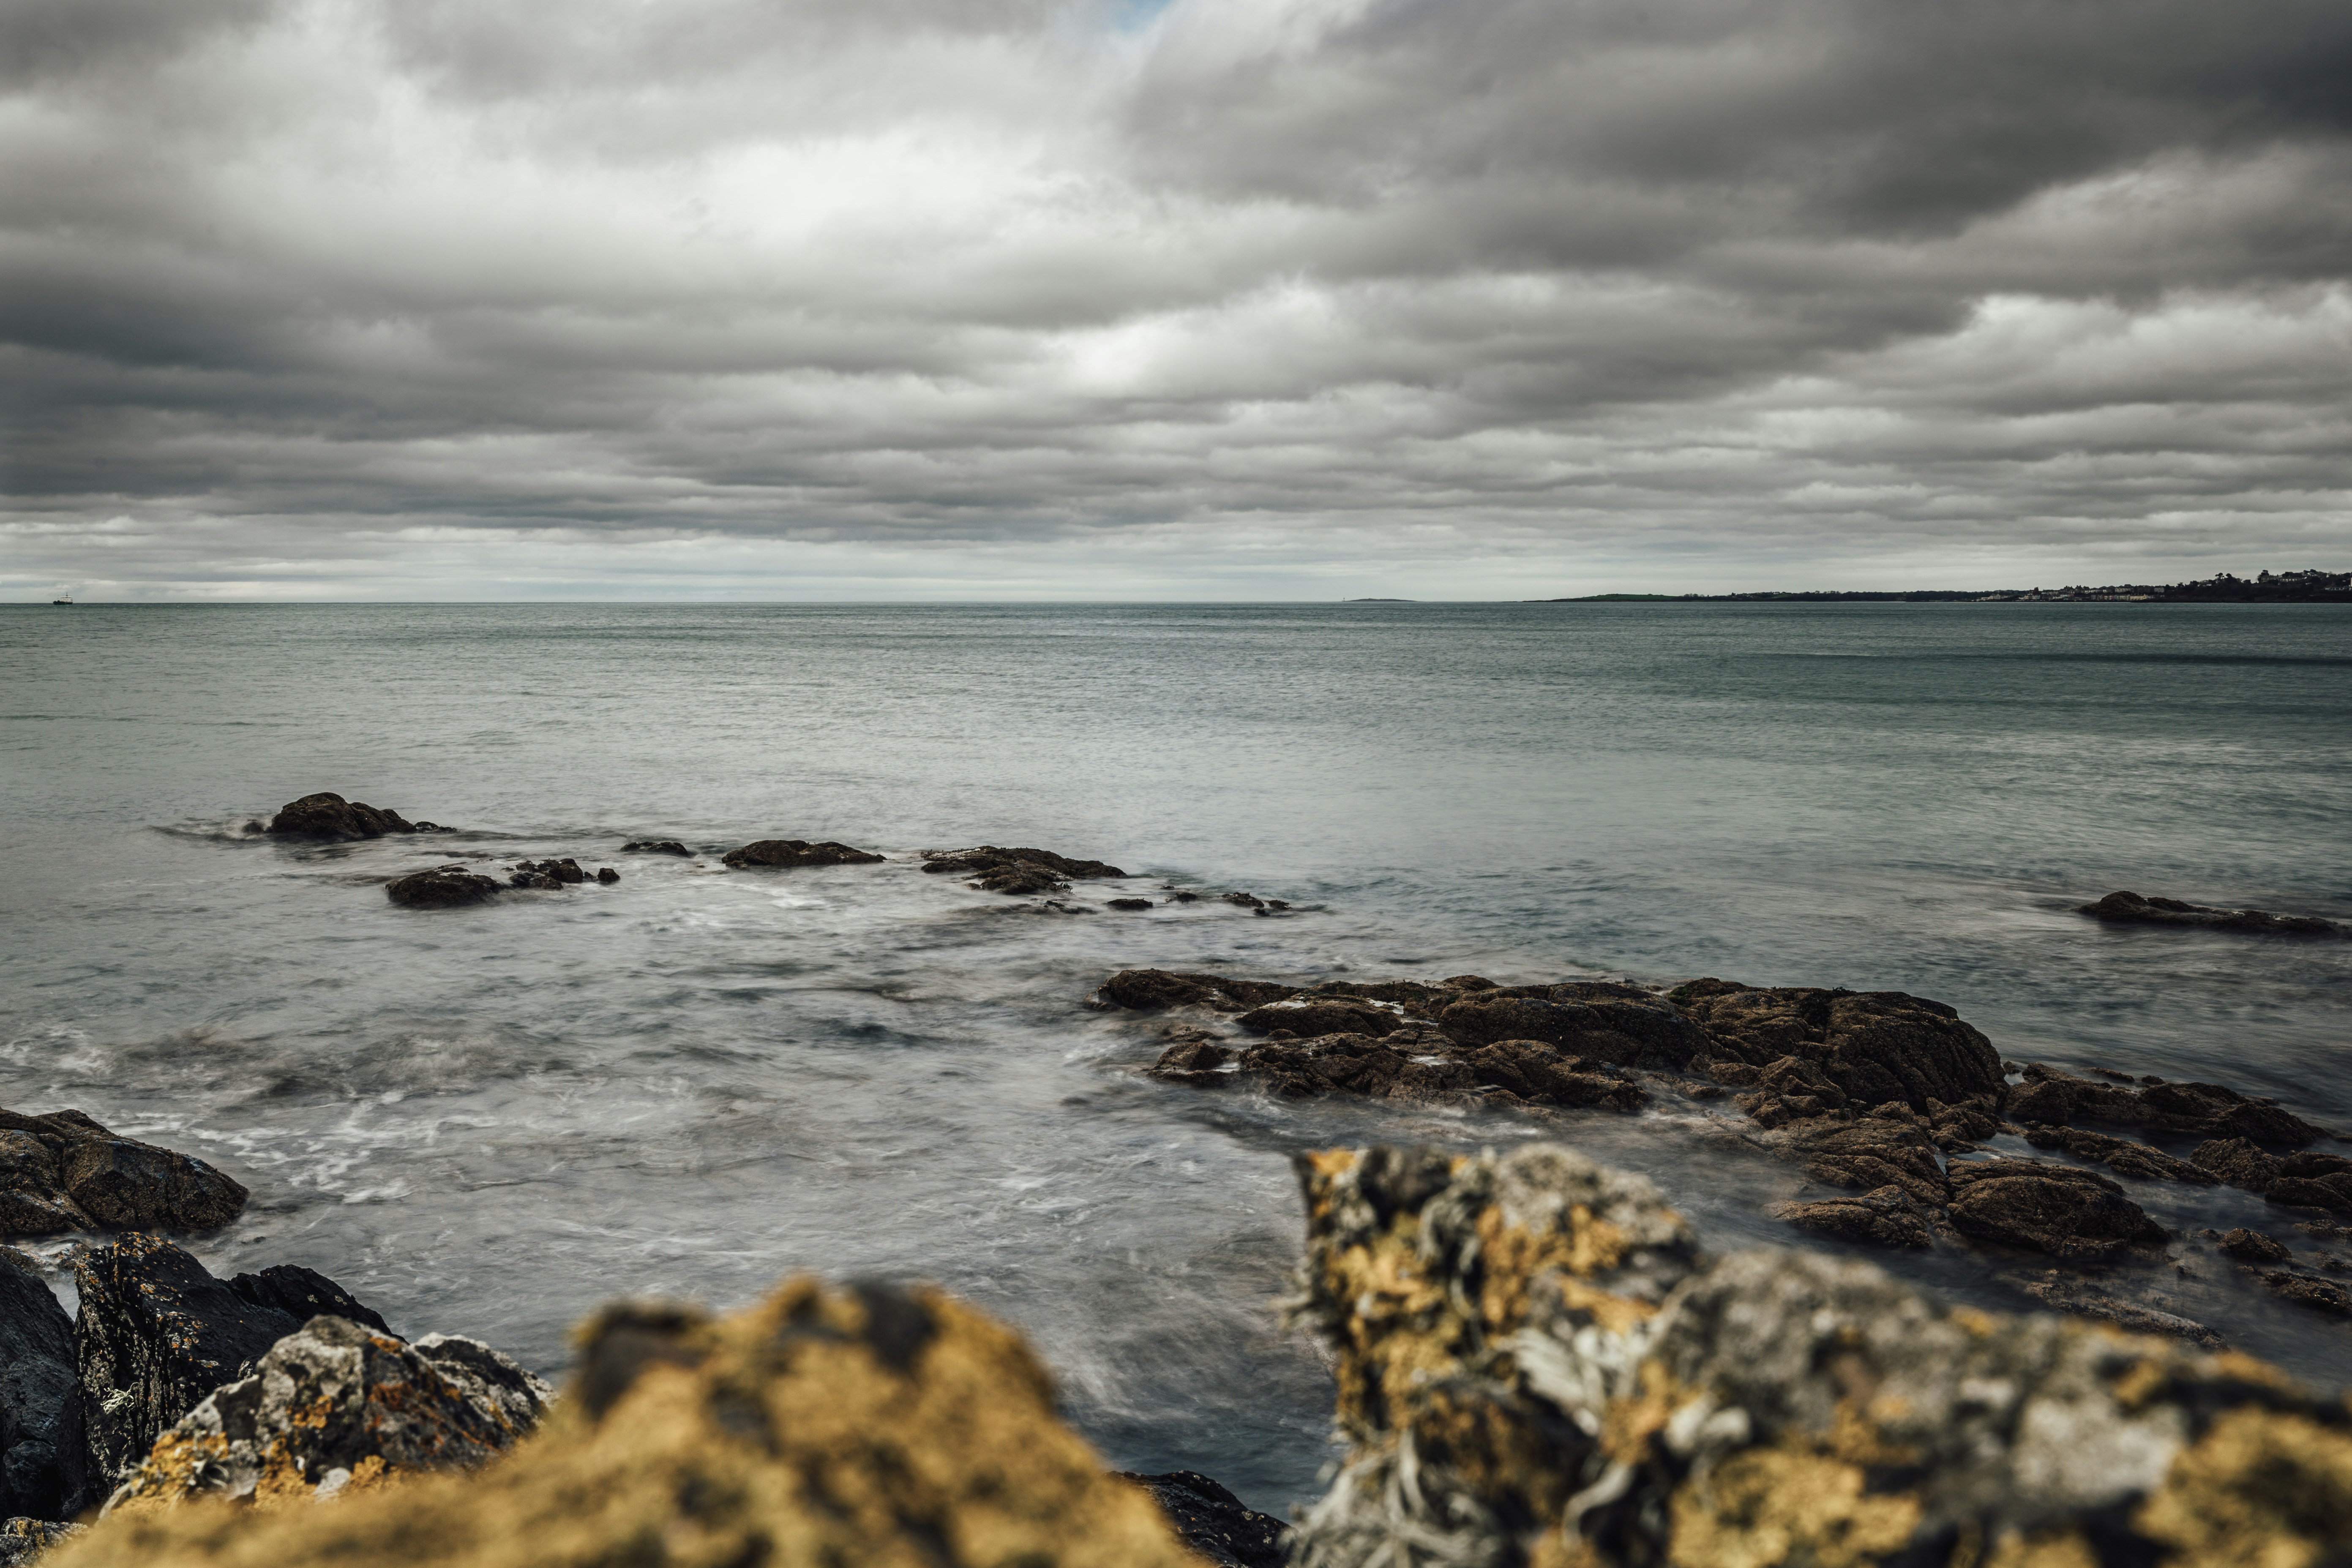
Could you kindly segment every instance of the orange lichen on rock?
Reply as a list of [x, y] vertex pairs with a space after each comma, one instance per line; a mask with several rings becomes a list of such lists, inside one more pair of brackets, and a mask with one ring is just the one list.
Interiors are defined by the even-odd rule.
[[51, 1568], [543, 1568], [655, 1564], [854, 1568], [1045, 1568], [1106, 1563], [1196, 1568], [1144, 1490], [1108, 1474], [1089, 1448], [1055, 1415], [1048, 1375], [1013, 1331], [940, 1292], [867, 1287], [833, 1289], [796, 1279], [760, 1305], [719, 1321], [676, 1307], [610, 1309], [585, 1328], [575, 1382], [538, 1435], [475, 1473], [402, 1477], [329, 1506], [262, 1512], [203, 1500], [107, 1520], [56, 1555]]

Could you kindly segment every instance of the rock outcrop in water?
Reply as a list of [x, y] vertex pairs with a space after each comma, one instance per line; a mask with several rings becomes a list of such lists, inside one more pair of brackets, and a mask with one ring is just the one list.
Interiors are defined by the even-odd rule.
[[1372, 1568], [1373, 1564], [1788, 1568], [2095, 1568], [2095, 1564], [2323, 1564], [2352, 1536], [2352, 1413], [2241, 1355], [2210, 1356], [2053, 1316], [2008, 1319], [1939, 1305], [1864, 1263], [1769, 1250], [1710, 1259], [1646, 1182], [1601, 1168], [1564, 1147], [1531, 1146], [1500, 1159], [1391, 1149], [1329, 1151], [1299, 1158], [1309, 1229], [1299, 1309], [1335, 1356], [1345, 1468], [1303, 1523], [1292, 1560], [1305, 1568]]
[[733, 868], [776, 868], [880, 863], [886, 857], [834, 841], [814, 842], [785, 839], [760, 840], [726, 853], [721, 861]]
[[59, 1459], [65, 1441], [65, 1414], [77, 1383], [72, 1324], [54, 1294], [21, 1256], [0, 1248], [0, 1518], [55, 1519], [62, 1513], [65, 1486]]
[[409, 823], [396, 812], [347, 801], [338, 795], [322, 791], [287, 804], [274, 816], [265, 830], [272, 836], [333, 842], [374, 839], [389, 836], [451, 831], [431, 822]]
[[2335, 937], [2352, 935], [2352, 928], [2320, 917], [2284, 915], [2262, 910], [2221, 909], [2163, 898], [2145, 898], [2134, 892], [2118, 890], [2077, 910], [2107, 922], [2210, 929], [2255, 934]]
[[982, 846], [964, 850], [925, 852], [922, 868], [926, 873], [968, 877], [976, 889], [1012, 895], [1027, 895], [1067, 890], [1072, 879], [1125, 879], [1129, 873], [1106, 862], [1074, 858], [1038, 848]]
[[1120, 1477], [1145, 1489], [1189, 1549], [1218, 1568], [1284, 1568], [1286, 1559], [1284, 1543], [1289, 1529], [1283, 1521], [1247, 1508], [1231, 1491], [1209, 1477], [1192, 1471], [1175, 1471], [1156, 1476], [1120, 1472]]
[[938, 1291], [873, 1286], [831, 1289], [793, 1280], [761, 1305], [719, 1321], [675, 1306], [620, 1306], [584, 1328], [574, 1381], [539, 1436], [506, 1459], [468, 1475], [416, 1475], [319, 1507], [121, 1509], [49, 1559], [55, 1568], [188, 1568], [200, 1563], [339, 1568], [475, 1564], [481, 1568], [579, 1568], [644, 1563], [827, 1564], [841, 1567], [1197, 1568], [1145, 1489], [1110, 1474], [1056, 1415], [1048, 1376], [1013, 1332]]
[[540, 1379], [478, 1342], [429, 1335], [413, 1344], [339, 1316], [318, 1316], [274, 1343], [247, 1374], [217, 1388], [163, 1435], [108, 1500], [106, 1513], [151, 1511], [194, 1498], [218, 1497], [260, 1506], [320, 1500], [412, 1472], [476, 1468], [535, 1429], [553, 1393]]
[[398, 906], [428, 909], [460, 907], [491, 900], [504, 889], [504, 885], [489, 877], [469, 871], [465, 866], [452, 865], [419, 871], [392, 880], [384, 887], [389, 900]]
[[621, 847], [624, 853], [635, 852], [657, 854], [680, 858], [691, 858], [694, 852], [681, 842], [674, 839], [639, 840], [626, 842]]
[[248, 1193], [241, 1184], [202, 1160], [116, 1134], [82, 1112], [69, 1110], [33, 1117], [0, 1110], [0, 1236], [49, 1236], [79, 1229], [154, 1227], [204, 1231], [226, 1224], [240, 1213]]

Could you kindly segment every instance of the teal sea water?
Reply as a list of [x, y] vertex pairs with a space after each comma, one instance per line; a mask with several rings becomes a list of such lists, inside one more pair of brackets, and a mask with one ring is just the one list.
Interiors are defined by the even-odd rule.
[[[1369, 1137], [1499, 1145], [1535, 1131], [1516, 1119], [1188, 1090], [1141, 1079], [1160, 1026], [1081, 1005], [1118, 967], [1223, 967], [1264, 978], [1622, 975], [1905, 989], [1954, 1005], [2009, 1057], [2223, 1082], [2352, 1129], [2352, 944], [2103, 927], [2070, 910], [2112, 889], [2352, 918], [2352, 614], [2294, 606], [1533, 605], [1042, 608], [511, 605], [13, 609], [0, 613], [0, 1105], [68, 1107], [222, 1163], [255, 1190], [245, 1218], [194, 1247], [216, 1270], [294, 1260], [332, 1274], [407, 1331], [467, 1331], [559, 1373], [568, 1323], [622, 1291], [741, 1302], [792, 1269], [933, 1279], [1021, 1324], [1058, 1373], [1067, 1412], [1122, 1468], [1207, 1470], [1266, 1509], [1314, 1493], [1330, 1401], [1325, 1368], [1275, 1307], [1299, 1236], [1289, 1153]], [[1688, 1108], [1573, 1121], [1568, 1135], [1601, 1157], [1649, 1172], [1717, 1247], [1795, 1239], [1759, 1210], [1802, 1176], [1706, 1129]], [[1181, 885], [1290, 900], [1302, 912], [1270, 920], [1221, 903], [1056, 916], [914, 870], [914, 852], [980, 843], [1039, 845]], [[2132, 1285], [2316, 1381], [2352, 1380], [2352, 1330], [2270, 1300], [2188, 1244]], [[555, 855], [621, 868], [623, 881], [447, 912], [393, 909], [378, 883], [419, 865]], [[317, 789], [462, 827], [456, 837], [289, 847], [244, 825]], [[767, 874], [616, 852], [640, 836], [719, 851], [760, 837], [840, 838], [890, 855], [888, 865]], [[2249, 1194], [2136, 1184], [2132, 1195], [2177, 1231], [2283, 1219]], [[1940, 1291], [1994, 1308], [2030, 1305], [1979, 1255], [1881, 1260]]]

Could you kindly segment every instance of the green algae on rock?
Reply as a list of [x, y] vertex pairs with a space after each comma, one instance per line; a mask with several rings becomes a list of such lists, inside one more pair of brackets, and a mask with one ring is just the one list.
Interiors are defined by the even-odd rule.
[[2352, 1411], [2306, 1394], [2265, 1364], [2050, 1315], [2009, 1319], [1942, 1306], [1864, 1263], [1763, 1249], [1710, 1260], [1648, 1184], [1557, 1146], [1531, 1145], [1500, 1158], [1378, 1148], [1301, 1155], [1309, 1237], [1296, 1310], [1334, 1351], [1347, 1464], [1301, 1527], [1293, 1559], [1304, 1568], [2122, 1568], [2126, 1563], [2304, 1568], [2336, 1562], [2352, 1530]]

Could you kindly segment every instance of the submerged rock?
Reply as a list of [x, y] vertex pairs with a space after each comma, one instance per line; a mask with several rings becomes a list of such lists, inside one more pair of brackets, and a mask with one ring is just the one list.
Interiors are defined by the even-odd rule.
[[690, 858], [694, 852], [677, 839], [659, 840], [636, 840], [625, 843], [622, 847], [623, 852], [636, 852], [658, 854]]
[[63, 1516], [64, 1481], [60, 1467], [66, 1412], [77, 1387], [73, 1325], [47, 1283], [14, 1257], [0, 1253], [0, 1518], [57, 1519]]
[[[76, 1330], [79, 1393], [75, 1405], [82, 1451], [67, 1454], [68, 1481], [83, 1506], [101, 1500], [144, 1459], [161, 1434], [303, 1323], [300, 1315], [256, 1300], [211, 1276], [194, 1258], [156, 1236], [135, 1235], [80, 1255], [74, 1265], [81, 1301]], [[279, 1300], [300, 1292], [299, 1271], [249, 1277], [248, 1291]], [[319, 1279], [320, 1300], [351, 1300], [333, 1282]]]
[[2284, 915], [2263, 910], [2218, 909], [2164, 898], [2145, 898], [2134, 892], [2119, 890], [2077, 910], [2108, 922], [2205, 928], [2258, 934], [2308, 936], [2341, 936], [2352, 933], [2352, 928], [2319, 917]]
[[2145, 1180], [2170, 1180], [2195, 1185], [2217, 1185], [2222, 1178], [2199, 1165], [2165, 1153], [2147, 1144], [2094, 1131], [2061, 1127], [2036, 1126], [2027, 1130], [2026, 1140], [2036, 1147], [2061, 1149], [2078, 1157], [2104, 1163], [2122, 1175]]
[[1299, 1158], [1309, 1223], [1299, 1311], [1333, 1353], [1346, 1459], [1333, 1486], [1301, 1523], [1291, 1559], [1302, 1568], [1366, 1568], [1401, 1561], [1394, 1543], [1412, 1542], [1414, 1563], [1784, 1568], [1862, 1568], [1867, 1564], [2323, 1563], [2352, 1535], [2352, 1412], [2252, 1362], [2046, 1315], [2006, 1319], [1942, 1305], [1862, 1262], [1766, 1249], [1710, 1260], [1648, 1184], [1540, 1144], [1499, 1157], [1385, 1149], [1323, 1151]]
[[199, 1563], [299, 1568], [423, 1568], [455, 1563], [542, 1568], [635, 1564], [826, 1564], [833, 1568], [909, 1568], [915, 1564], [993, 1564], [1003, 1568], [1198, 1568], [1145, 1489], [1112, 1475], [1055, 1415], [1051, 1380], [1013, 1332], [941, 1292], [869, 1285], [834, 1289], [800, 1279], [753, 1308], [717, 1321], [688, 1308], [626, 1305], [603, 1312], [582, 1331], [574, 1381], [538, 1436], [500, 1462], [469, 1473], [414, 1475], [387, 1489], [356, 1488], [329, 1507], [120, 1509], [58, 1554], [57, 1568], [188, 1568]]
[[409, 823], [396, 812], [347, 801], [336, 794], [320, 792], [282, 805], [265, 830], [271, 835], [329, 841], [349, 841], [381, 838], [387, 836], [451, 831], [431, 822]]
[[2264, 1234], [2237, 1227], [2222, 1236], [2217, 1245], [2223, 1253], [2241, 1261], [2262, 1263], [2279, 1263], [2288, 1261], [2293, 1254], [2287, 1247]]
[[[165, 1432], [108, 1500], [106, 1512], [153, 1510], [194, 1497], [214, 1495], [260, 1505], [321, 1500], [413, 1471], [476, 1468], [534, 1428], [553, 1392], [515, 1364], [471, 1341], [426, 1340], [413, 1345], [341, 1317], [320, 1315], [270, 1346], [249, 1374], [218, 1388]], [[530, 1390], [522, 1402], [490, 1397], [474, 1366], [483, 1355], [496, 1357], [505, 1384]], [[467, 1349], [448, 1359], [436, 1352], [452, 1342]]]
[[226, 1224], [240, 1213], [248, 1194], [244, 1186], [202, 1160], [114, 1133], [80, 1111], [68, 1110], [33, 1117], [0, 1110], [0, 1235], [50, 1235], [76, 1229], [154, 1227], [206, 1231]]
[[735, 868], [784, 868], [824, 866], [881, 863], [886, 857], [834, 841], [816, 842], [784, 839], [767, 839], [754, 842], [723, 855], [722, 863]]
[[547, 889], [581, 884], [588, 879], [588, 875], [577, 863], [576, 859], [568, 857], [534, 861], [524, 860], [508, 868], [509, 886], [526, 889]]
[[1145, 1489], [1191, 1551], [1220, 1568], [1283, 1568], [1286, 1561], [1282, 1542], [1289, 1529], [1278, 1519], [1250, 1510], [1224, 1486], [1196, 1471], [1177, 1471], [1155, 1476], [1119, 1471], [1118, 1476]]
[[1148, 910], [1153, 907], [1150, 900], [1139, 898], [1118, 898], [1106, 900], [1106, 907], [1118, 910], [1132, 912]]
[[487, 876], [471, 872], [460, 865], [427, 869], [399, 878], [386, 884], [386, 895], [394, 904], [413, 908], [451, 908], [488, 901], [503, 890], [500, 883]]

